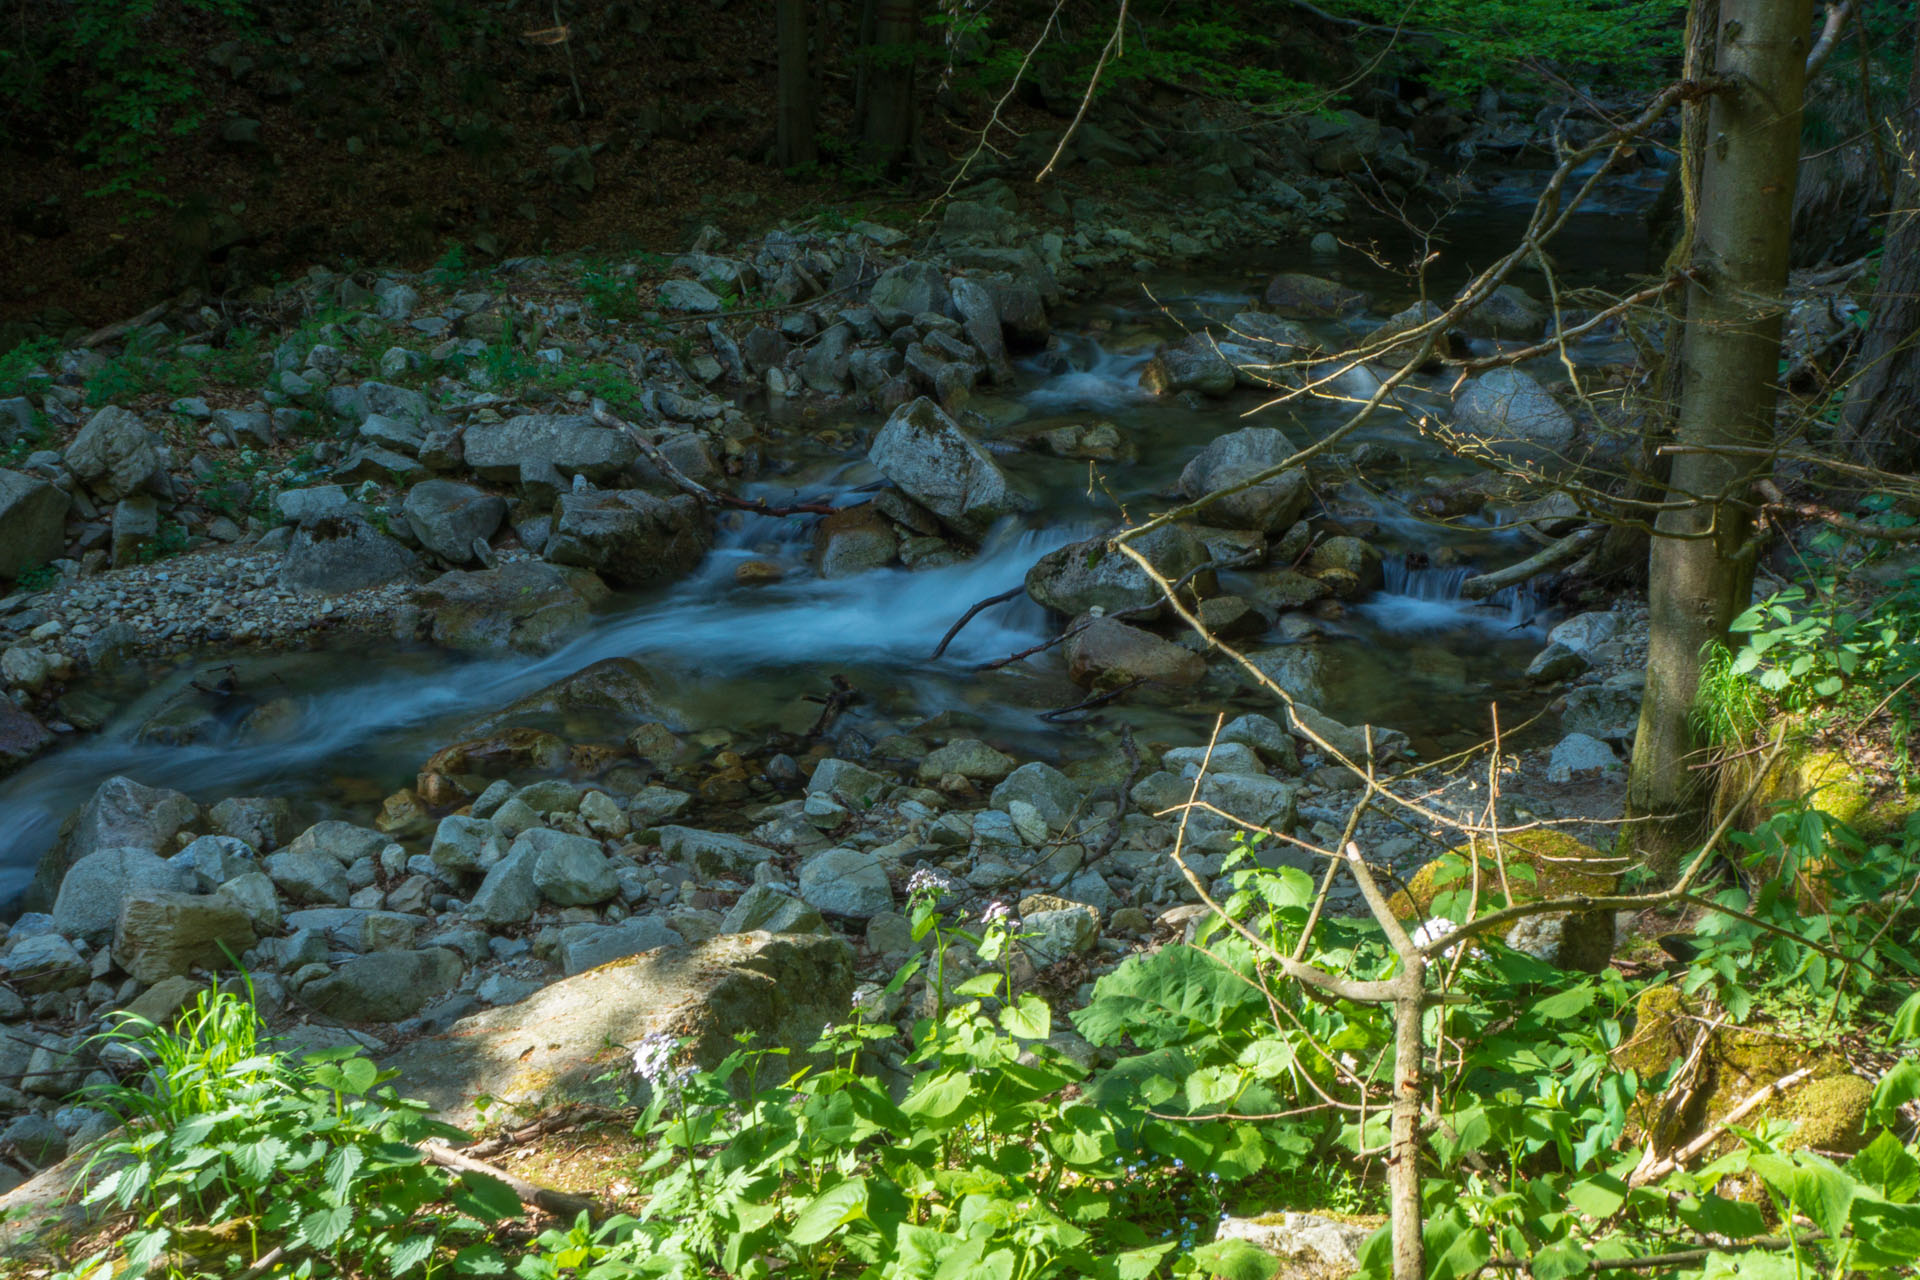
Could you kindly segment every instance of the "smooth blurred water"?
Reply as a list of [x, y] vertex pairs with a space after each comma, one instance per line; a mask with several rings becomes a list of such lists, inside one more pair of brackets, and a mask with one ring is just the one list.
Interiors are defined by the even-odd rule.
[[[1166, 273], [1149, 283], [1120, 280], [1058, 313], [1054, 348], [1020, 364], [1015, 385], [978, 395], [976, 428], [1036, 509], [997, 528], [965, 563], [823, 581], [808, 566], [813, 520], [728, 515], [714, 549], [695, 574], [665, 590], [620, 596], [584, 635], [547, 657], [468, 658], [377, 640], [295, 654], [231, 658], [236, 695], [200, 694], [230, 661], [224, 656], [143, 671], [103, 733], [81, 736], [0, 784], [0, 902], [18, 894], [65, 819], [105, 778], [120, 774], [210, 801], [239, 794], [283, 794], [363, 819], [429, 755], [486, 714], [605, 658], [635, 658], [649, 671], [664, 718], [684, 729], [727, 728], [743, 741], [808, 725], [831, 676], [843, 675], [863, 696], [841, 723], [873, 737], [943, 711], [964, 710], [1006, 745], [1043, 755], [1090, 749], [1086, 729], [1042, 720], [1035, 713], [1078, 701], [1057, 650], [989, 673], [973, 668], [1045, 640], [1053, 627], [1024, 596], [977, 616], [938, 663], [928, 654], [970, 604], [1018, 585], [1041, 554], [1126, 518], [1138, 520], [1169, 505], [1182, 466], [1214, 436], [1248, 425], [1278, 426], [1300, 445], [1329, 432], [1353, 407], [1327, 396], [1262, 410], [1268, 394], [1251, 390], [1197, 405], [1147, 396], [1138, 379], [1157, 342], [1249, 306], [1273, 269], [1326, 272], [1377, 292], [1375, 314], [1317, 327], [1330, 345], [1405, 304], [1378, 270], [1348, 254], [1336, 270], [1302, 256], [1205, 272]], [[1527, 543], [1483, 527], [1436, 527], [1409, 510], [1407, 490], [1327, 475], [1317, 495], [1345, 519], [1363, 521], [1385, 556], [1386, 589], [1324, 621], [1325, 710], [1342, 719], [1392, 725], [1435, 749], [1481, 734], [1488, 704], [1538, 701], [1519, 676], [1553, 618], [1535, 598], [1515, 591], [1479, 605], [1458, 598], [1468, 574], [1527, 555]], [[845, 442], [878, 423], [852, 415], [837, 424], [839, 448], [798, 431], [768, 452], [787, 462], [764, 491], [823, 501], [859, 500], [880, 478]], [[1169, 741], [1198, 740], [1216, 708], [1271, 708], [1223, 675], [1189, 696], [1133, 699], [1101, 709], [1095, 722], [1109, 729], [1126, 720]], [[1132, 461], [1097, 465], [1018, 449], [1019, 441], [1056, 425], [1114, 421], [1133, 448]], [[1409, 460], [1400, 483], [1466, 474], [1467, 467], [1436, 451], [1400, 412], [1384, 412], [1348, 441], [1388, 444]], [[1569, 278], [1585, 283], [1618, 267], [1620, 222], [1647, 184], [1636, 177], [1560, 247], [1563, 258], [1605, 241], [1601, 267], [1583, 260]], [[1519, 178], [1478, 207], [1473, 243], [1495, 245], [1526, 212], [1512, 193], [1533, 180]], [[185, 704], [208, 713], [193, 742], [169, 746], [142, 736], [155, 713]], [[779, 582], [744, 586], [734, 572], [744, 560], [772, 560], [785, 571]], [[277, 701], [283, 731], [265, 736], [248, 726], [248, 713]], [[1442, 274], [1474, 265], [1456, 248]], [[1446, 548], [1454, 563], [1433, 568], [1428, 557]], [[1350, 389], [1364, 395], [1366, 374], [1354, 373]]]

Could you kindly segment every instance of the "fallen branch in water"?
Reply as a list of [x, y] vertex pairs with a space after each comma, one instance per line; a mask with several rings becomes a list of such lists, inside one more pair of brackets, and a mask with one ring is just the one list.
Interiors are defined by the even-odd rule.
[[1462, 597], [1469, 600], [1485, 599], [1505, 588], [1517, 585], [1575, 558], [1600, 537], [1602, 529], [1589, 526], [1548, 545], [1531, 557], [1506, 568], [1468, 578], [1461, 586]]
[[1021, 585], [982, 600], [970, 607], [947, 631], [931, 654], [929, 660], [938, 660], [963, 628], [976, 616], [987, 608], [1003, 603], [1023, 594], [1025, 587]]
[[592, 410], [593, 420], [603, 426], [624, 432], [668, 481], [696, 500], [715, 505], [776, 517], [785, 517], [802, 514], [832, 515], [844, 509], [827, 503], [796, 503], [782, 506], [771, 504], [761, 499], [750, 499], [713, 490], [688, 477], [670, 462], [663, 453], [638, 427], [613, 414], [601, 403], [596, 401]]
[[1132, 680], [1108, 690], [1094, 694], [1072, 705], [1041, 713], [1039, 717], [1043, 720], [1052, 721], [1061, 716], [1077, 711], [1092, 709], [1110, 702], [1147, 682], [1147, 677], [1137, 677]]
[[858, 700], [859, 694], [844, 676], [835, 674], [830, 677], [832, 691], [825, 697], [807, 695], [807, 700], [823, 704], [822, 712], [805, 736], [808, 741], [816, 740], [825, 735], [849, 705]]

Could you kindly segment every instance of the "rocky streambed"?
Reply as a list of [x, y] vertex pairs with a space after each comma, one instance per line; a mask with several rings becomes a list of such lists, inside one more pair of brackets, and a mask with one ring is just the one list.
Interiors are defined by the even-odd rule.
[[[1228, 719], [1202, 797], [1249, 821], [1330, 843], [1359, 799], [1352, 778], [1291, 732], [1271, 696], [1161, 613], [1148, 579], [1098, 551], [1101, 530], [1254, 472], [1329, 429], [1374, 372], [1342, 371], [1340, 391], [1248, 416], [1352, 338], [1404, 321], [1406, 291], [1335, 248], [1318, 273], [1153, 265], [1149, 286], [1090, 287], [1113, 251], [990, 185], [960, 202], [931, 247], [879, 227], [729, 246], [708, 237], [663, 280], [628, 279], [652, 320], [611, 323], [562, 293], [548, 264], [517, 264], [499, 289], [317, 275], [300, 286], [330, 317], [283, 338], [252, 400], [88, 409], [81, 391], [96, 352], [60, 356], [26, 408], [74, 433], [11, 471], [0, 515], [57, 563], [59, 583], [4, 599], [0, 749], [27, 761], [57, 735], [73, 739], [0, 785], [6, 859], [28, 905], [0, 945], [12, 1151], [37, 1165], [100, 1122], [59, 1100], [100, 1069], [84, 1037], [117, 1007], [164, 1017], [232, 952], [247, 963], [263, 1006], [305, 1043], [409, 1044], [637, 954], [679, 955], [755, 931], [827, 938], [848, 984], [884, 977], [908, 950], [903, 887], [918, 871], [939, 877], [965, 912], [1004, 901], [1028, 930], [1023, 976], [1065, 1001], [1129, 949], [1179, 931], [1195, 895], [1165, 856], [1217, 708]], [[1522, 372], [1425, 379], [1333, 457], [1240, 494], [1142, 548], [1209, 622], [1312, 712], [1316, 734], [1399, 771], [1486, 735], [1492, 702], [1510, 725], [1546, 714], [1504, 771], [1504, 816], [1609, 816], [1609, 783], [1635, 714], [1640, 620], [1631, 605], [1562, 617], [1544, 595], [1463, 601], [1460, 581], [1565, 526], [1566, 506], [1510, 492], [1430, 442], [1433, 422], [1533, 456], [1606, 453], [1613, 422]], [[1375, 811], [1357, 829], [1371, 855], [1404, 876], [1447, 846], [1446, 832]], [[1546, 309], [1518, 289], [1464, 346], [1528, 341], [1546, 330]], [[1485, 778], [1418, 774], [1405, 784], [1464, 815], [1489, 804]], [[1234, 829], [1202, 816], [1192, 831], [1200, 874], [1216, 876]], [[773, 515], [702, 501], [700, 486], [832, 514]], [[751, 280], [769, 309], [729, 315], [721, 294]], [[939, 657], [929, 656], [970, 605], [997, 595]], [[166, 529], [196, 548], [143, 565]], [[1621, 354], [1604, 334], [1576, 350], [1597, 365]], [[1173, 255], [1174, 227], [1123, 252]]]

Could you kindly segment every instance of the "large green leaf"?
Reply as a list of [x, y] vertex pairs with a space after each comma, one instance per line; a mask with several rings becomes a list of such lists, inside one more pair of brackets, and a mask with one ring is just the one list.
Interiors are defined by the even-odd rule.
[[1227, 1280], [1268, 1280], [1279, 1271], [1281, 1264], [1279, 1260], [1244, 1239], [1230, 1238], [1196, 1248], [1191, 1256], [1202, 1275]]
[[1051, 1032], [1051, 1012], [1048, 1005], [1037, 996], [1028, 992], [1001, 1012], [1001, 1023], [1008, 1034], [1020, 1039], [1045, 1040]]
[[1567, 1238], [1549, 1244], [1533, 1255], [1530, 1268], [1535, 1280], [1564, 1280], [1568, 1277], [1580, 1275], [1589, 1269], [1591, 1259], [1579, 1240]]
[[867, 1179], [855, 1178], [839, 1183], [811, 1200], [799, 1211], [787, 1236], [795, 1244], [810, 1245], [824, 1239], [842, 1226], [865, 1215], [869, 1191]]
[[1071, 1015], [1076, 1028], [1094, 1045], [1118, 1045], [1124, 1036], [1145, 1049], [1180, 1043], [1202, 1034], [1216, 1034], [1242, 1014], [1264, 1005], [1259, 991], [1236, 972], [1204, 952], [1185, 946], [1170, 946], [1153, 953], [1133, 956], [1097, 983], [1089, 1006]]
[[314, 1211], [304, 1216], [300, 1221], [298, 1236], [302, 1243], [315, 1249], [324, 1251], [332, 1248], [345, 1234], [353, 1222], [354, 1212], [352, 1206], [337, 1206]]
[[924, 1120], [942, 1120], [954, 1115], [966, 1102], [973, 1086], [967, 1074], [956, 1071], [928, 1073], [916, 1080], [901, 1104], [900, 1110], [907, 1116]]
[[1920, 1163], [1889, 1130], [1883, 1130], [1848, 1164], [1848, 1172], [1891, 1202], [1908, 1204], [1920, 1195]]

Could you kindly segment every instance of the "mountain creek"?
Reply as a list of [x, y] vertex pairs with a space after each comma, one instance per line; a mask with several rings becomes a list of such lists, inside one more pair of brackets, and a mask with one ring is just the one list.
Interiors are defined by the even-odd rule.
[[[1407, 279], [1373, 264], [1418, 253], [1404, 226], [1358, 216], [1333, 237], [1141, 272], [1090, 272], [1046, 314], [1050, 332], [949, 407], [897, 393], [892, 414], [738, 385], [693, 416], [744, 427], [711, 443], [721, 455], [750, 433], [761, 464], [740, 497], [843, 509], [830, 517], [722, 510], [697, 554], [660, 544], [683, 571], [610, 572], [562, 633], [492, 647], [445, 643], [445, 581], [550, 570], [567, 517], [540, 515], [527, 481], [496, 547], [426, 547], [456, 571], [422, 588], [394, 580], [304, 592], [284, 572], [335, 518], [379, 541], [405, 512], [362, 518], [390, 487], [341, 465], [345, 487], [310, 509], [282, 491], [272, 525], [171, 558], [71, 579], [0, 608], [42, 669], [57, 744], [0, 782], [0, 894], [23, 907], [2, 964], [15, 982], [19, 1053], [0, 1054], [0, 1102], [31, 1116], [87, 1076], [79, 1029], [130, 999], [162, 1017], [186, 997], [185, 971], [237, 941], [262, 1002], [312, 1043], [406, 1044], [652, 947], [717, 947], [742, 930], [845, 933], [856, 947], [846, 982], [878, 976], [908, 950], [899, 884], [918, 866], [1040, 923], [1031, 971], [1059, 966], [1069, 993], [1144, 939], [1188, 921], [1196, 895], [1164, 858], [1218, 713], [1227, 719], [1204, 796], [1250, 820], [1333, 842], [1362, 798], [1355, 779], [1282, 729], [1273, 695], [1163, 617], [1142, 667], [1058, 636], [1061, 617], [1114, 608], [1086, 541], [1207, 489], [1205, 445], [1246, 429], [1277, 429], [1291, 448], [1321, 439], [1379, 384], [1364, 365], [1282, 403], [1243, 371], [1180, 387], [1190, 332], [1260, 329], [1274, 349], [1339, 351], [1418, 299]], [[1472, 602], [1463, 581], [1529, 557], [1571, 509], [1511, 499], [1436, 438], [1460, 375], [1440, 369], [1414, 377], [1375, 418], [1254, 519], [1173, 528], [1219, 632], [1317, 715], [1323, 735], [1394, 773], [1482, 742], [1511, 730], [1502, 816], [1613, 819], [1636, 698], [1646, 610], [1631, 599], [1581, 613], [1523, 586]], [[1662, 177], [1651, 169], [1608, 178], [1555, 244], [1556, 277], [1526, 277], [1536, 297], [1617, 283], [1644, 264], [1643, 213]], [[901, 423], [965, 432], [1008, 490], [979, 520], [906, 498], [877, 441]], [[1546, 176], [1518, 168], [1486, 180], [1443, 221], [1425, 290], [1442, 298], [1514, 240]], [[1355, 838], [1403, 879], [1450, 845], [1443, 829], [1371, 812]], [[1619, 330], [1603, 327], [1528, 367], [1545, 384], [1634, 361]], [[118, 662], [80, 661], [113, 618], [177, 594], [164, 636], [120, 630]], [[1492, 802], [1485, 778], [1441, 774], [1414, 783], [1439, 811], [1477, 814]], [[1355, 294], [1299, 321], [1269, 286], [1292, 271]], [[1234, 824], [1201, 816], [1191, 824], [1196, 864], [1211, 876], [1234, 846]], [[1548, 312], [1521, 298], [1514, 330], [1461, 339], [1481, 352], [1538, 339]], [[519, 406], [477, 399], [464, 464], [488, 482], [474, 439]], [[555, 510], [598, 494], [584, 465], [545, 496]], [[247, 412], [179, 403], [207, 431], [243, 426]], [[146, 942], [125, 937], [130, 894], [153, 897]], [[970, 605], [1010, 593], [972, 619], [932, 656]], [[921, 316], [928, 346], [962, 325]], [[426, 1052], [413, 1088], [449, 1073]], [[60, 1113], [69, 1136], [91, 1123], [71, 1106]], [[511, 1091], [468, 1076], [456, 1093]]]

